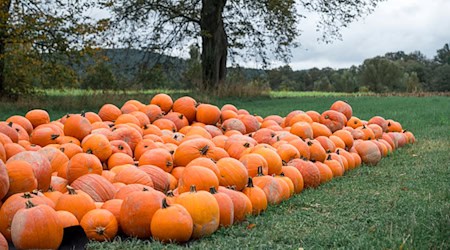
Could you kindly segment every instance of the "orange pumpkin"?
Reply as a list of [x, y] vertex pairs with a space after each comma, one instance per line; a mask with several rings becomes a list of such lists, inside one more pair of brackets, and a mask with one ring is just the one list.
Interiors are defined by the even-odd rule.
[[197, 104], [196, 100], [191, 97], [187, 96], [183, 96], [185, 97], [181, 97], [174, 101], [172, 109], [175, 113], [176, 112], [183, 114], [188, 120], [190, 124], [191, 123], [195, 120], [196, 116], [197, 108]]
[[189, 166], [191, 167], [186, 167], [178, 181], [178, 191], [181, 195], [181, 193], [189, 192], [192, 185], [196, 185], [196, 189], [200, 190], [209, 191], [211, 187], [218, 189], [219, 184], [219, 180], [216, 175], [213, 171], [207, 168], [199, 166]]
[[55, 207], [56, 210], [64, 210], [70, 212], [75, 215], [79, 222], [87, 212], [96, 208], [94, 201], [89, 195], [84, 192], [80, 190], [76, 190], [69, 186], [67, 186], [68, 192], [64, 194], [59, 198], [57, 203]]
[[315, 188], [319, 186], [320, 184], [320, 172], [314, 164], [310, 161], [306, 161], [302, 159], [295, 159], [289, 162], [288, 161], [288, 165], [293, 166], [299, 170], [303, 178], [304, 182], [304, 187], [307, 188]]
[[[6, 165], [3, 162], [3, 160], [0, 160], [0, 201], [5, 197], [8, 192], [10, 186], [9, 177], [10, 179]], [[34, 177], [34, 172], [33, 175]], [[0, 145], [2, 145], [1, 143]]]
[[107, 179], [100, 175], [94, 174], [87, 174], [80, 177], [74, 181], [71, 185], [75, 189], [84, 191], [87, 194], [96, 202], [104, 202], [113, 198], [115, 193], [114, 191], [115, 189], [113, 185]]
[[193, 220], [194, 230], [193, 228], [192, 238], [196, 239], [208, 236], [215, 232], [218, 228], [220, 224], [220, 213], [219, 206], [217, 201], [211, 193], [201, 190], [197, 192], [194, 185], [189, 192], [183, 193], [179, 195], [176, 199], [176, 203], [181, 205], [186, 208]]
[[14, 217], [11, 224], [11, 234], [14, 247], [18, 249], [57, 249], [62, 242], [63, 236], [63, 227], [59, 220], [57, 213], [53, 208], [43, 205], [36, 205], [31, 201], [26, 201], [26, 208], [18, 211], [17, 212]]
[[111, 241], [117, 235], [118, 229], [118, 223], [116, 217], [109, 211], [105, 209], [94, 209], [85, 214], [80, 222], [80, 225], [83, 229], [85, 233], [87, 238], [91, 240], [102, 241]]
[[230, 157], [226, 157], [221, 159], [216, 163], [220, 171], [220, 175], [219, 182], [221, 186], [235, 186], [236, 190], [240, 191], [245, 188], [247, 181], [248, 177], [248, 173], [246, 168], [240, 161]]
[[347, 119], [350, 119], [352, 116], [352, 108], [347, 102], [338, 100], [331, 105], [330, 110], [334, 110], [343, 114], [344, 114]]
[[86, 136], [91, 133], [92, 129], [92, 125], [88, 119], [84, 117], [84, 114], [79, 115], [77, 114], [75, 115], [71, 115], [66, 121], [64, 125], [64, 135], [71, 136], [75, 137], [76, 138], [81, 141]]
[[161, 93], [152, 97], [150, 104], [153, 104], [159, 106], [163, 112], [167, 113], [171, 110], [173, 105], [173, 101], [171, 97], [169, 95], [162, 93]]
[[50, 117], [47, 111], [40, 109], [34, 109], [29, 111], [25, 114], [25, 118], [28, 119], [33, 126], [33, 128], [35, 128], [40, 125], [45, 124], [50, 122]]
[[258, 215], [260, 214], [267, 209], [268, 205], [268, 203], [267, 198], [265, 193], [262, 189], [257, 186], [253, 186], [253, 179], [249, 176], [247, 185], [242, 191], [250, 200], [252, 204], [252, 214], [254, 215]]
[[209, 191], [214, 197], [216, 200], [219, 206], [220, 216], [220, 226], [227, 227], [231, 226], [234, 222], [234, 204], [230, 196], [222, 192], [218, 192], [216, 188], [215, 187], [211, 187]]
[[151, 224], [151, 233], [154, 239], [158, 240], [162, 242], [177, 242], [181, 243], [186, 242], [191, 238], [194, 228], [193, 220], [191, 216], [187, 210], [182, 206], [178, 204], [173, 204], [169, 205], [164, 197], [162, 201], [162, 207], [158, 210], [157, 210], [153, 216]]
[[83, 152], [94, 155], [102, 162], [104, 162], [111, 156], [112, 152], [112, 148], [110, 143], [108, 139], [105, 135], [99, 134], [94, 134], [86, 137], [82, 142], [82, 146]]

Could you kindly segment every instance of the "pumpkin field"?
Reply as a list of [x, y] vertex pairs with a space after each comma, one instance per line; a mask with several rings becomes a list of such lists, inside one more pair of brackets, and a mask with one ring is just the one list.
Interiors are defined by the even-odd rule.
[[[90, 239], [87, 249], [165, 249], [191, 248], [198, 249], [350, 249], [450, 249], [450, 98], [446, 96], [388, 96], [316, 93], [312, 95], [275, 92], [264, 97], [219, 99], [188, 92], [173, 92], [168, 95], [155, 93], [72, 95], [58, 93], [0, 105], [0, 145], [3, 149], [5, 163], [0, 166], [0, 250], [4, 245], [3, 234], [15, 248], [57, 248], [62, 240], [62, 228], [80, 224]], [[39, 235], [37, 227], [54, 232]], [[42, 168], [46, 160], [48, 176]], [[25, 151], [36, 151], [27, 156]], [[49, 237], [45, 243], [41, 237]]]

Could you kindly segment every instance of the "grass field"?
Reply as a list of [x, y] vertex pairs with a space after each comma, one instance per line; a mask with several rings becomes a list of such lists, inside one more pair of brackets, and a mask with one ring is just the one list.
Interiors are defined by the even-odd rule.
[[[336, 100], [341, 99], [346, 100], [352, 105], [355, 116], [365, 119], [378, 115], [400, 121], [404, 127], [416, 135], [417, 143], [400, 149], [374, 167], [363, 166], [313, 190], [308, 190], [277, 206], [271, 206], [263, 215], [256, 217], [249, 217], [247, 221], [227, 229], [221, 229], [209, 237], [183, 245], [163, 245], [156, 242], [131, 239], [117, 240], [111, 243], [90, 243], [87, 248], [96, 249], [170, 249], [190, 247], [196, 249], [237, 249], [241, 248], [280, 249], [340, 249], [450, 249], [450, 98], [438, 96], [416, 97], [338, 96], [334, 95], [316, 96], [276, 94], [271, 97], [244, 99], [209, 100], [218, 105], [232, 103], [253, 113], [263, 116], [274, 114], [285, 115], [294, 109], [324, 111]], [[71, 112], [88, 111], [97, 111], [103, 102], [111, 102], [121, 105], [129, 96], [110, 96], [103, 99], [99, 93], [94, 97], [55, 95], [37, 100], [31, 99], [18, 104], [3, 103], [0, 107], [0, 120], [14, 114], [24, 114], [30, 108], [47, 108], [54, 119]], [[132, 97], [147, 103], [150, 99], [151, 95], [136, 95]], [[174, 93], [175, 97], [187, 93]]]

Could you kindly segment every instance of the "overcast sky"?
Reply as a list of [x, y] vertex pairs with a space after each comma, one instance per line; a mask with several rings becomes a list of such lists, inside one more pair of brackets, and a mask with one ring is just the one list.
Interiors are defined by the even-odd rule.
[[320, 68], [324, 67], [341, 68], [360, 64], [367, 58], [383, 55], [387, 52], [403, 51], [407, 53], [419, 50], [429, 58], [433, 58], [437, 50], [442, 48], [445, 43], [450, 43], [450, 0], [388, 0], [380, 4], [374, 12], [362, 20], [352, 23], [346, 28], [341, 30], [342, 36], [342, 41], [338, 40], [330, 44], [316, 41], [320, 34], [315, 31], [314, 16], [303, 21], [300, 28], [304, 31], [300, 37], [301, 46], [293, 51], [293, 56], [290, 65], [294, 70], [316, 67]]

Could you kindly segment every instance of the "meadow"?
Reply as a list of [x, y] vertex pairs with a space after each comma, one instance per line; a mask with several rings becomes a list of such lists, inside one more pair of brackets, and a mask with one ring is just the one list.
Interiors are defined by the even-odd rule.
[[[412, 131], [416, 135], [417, 143], [400, 149], [381, 161], [377, 166], [369, 167], [365, 165], [314, 189], [309, 189], [277, 206], [270, 206], [266, 212], [256, 217], [250, 217], [244, 222], [226, 229], [222, 228], [209, 237], [182, 245], [171, 244], [165, 245], [149, 240], [143, 240], [120, 238], [108, 243], [89, 242], [88, 249], [172, 249], [180, 248], [207, 249], [240, 249], [244, 248], [257, 249], [338, 249], [450, 249], [450, 98], [445, 96], [384, 96], [325, 93], [305, 94], [289, 92], [284, 93], [276, 92], [264, 97], [219, 99], [203, 96], [197, 97], [191, 92], [170, 92], [173, 98], [185, 95], [191, 95], [201, 100], [221, 106], [227, 103], [231, 103], [238, 107], [247, 109], [250, 113], [264, 116], [275, 114], [284, 116], [293, 110], [314, 110], [321, 112], [326, 111], [335, 100], [346, 100], [353, 108], [353, 114], [362, 119], [369, 119], [373, 116], [378, 115], [399, 121], [405, 129]], [[105, 103], [123, 104], [127, 99], [136, 99], [147, 104], [154, 93], [90, 93], [54, 92], [44, 96], [24, 99], [16, 103], [3, 102], [0, 106], [0, 121], [14, 114], [24, 115], [31, 108], [45, 108], [54, 120], [68, 113], [87, 111], [97, 111]]]

